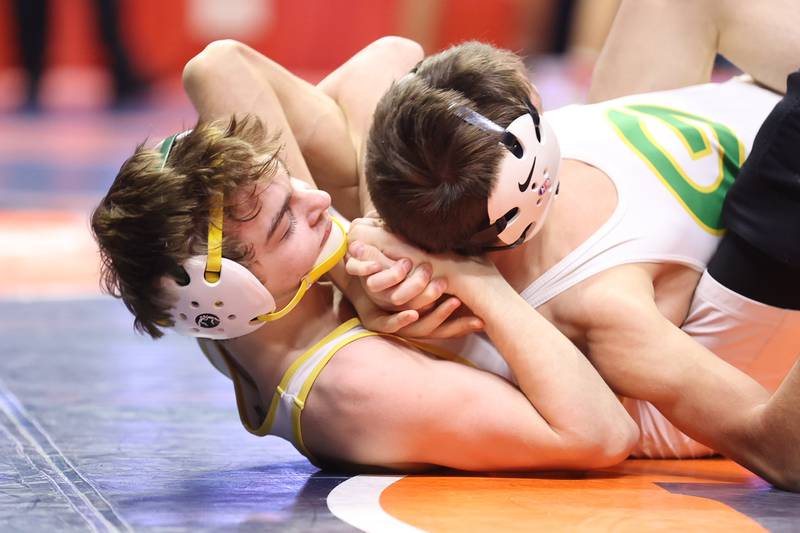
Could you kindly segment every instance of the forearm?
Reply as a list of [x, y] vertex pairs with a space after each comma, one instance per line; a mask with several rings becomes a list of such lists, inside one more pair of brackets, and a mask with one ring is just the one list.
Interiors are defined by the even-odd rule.
[[292, 176], [314, 183], [331, 194], [334, 206], [347, 217], [358, 215], [356, 153], [351, 141], [346, 118], [335, 100], [321, 89], [299, 78], [275, 62], [241, 43], [228, 40], [213, 42], [185, 66], [183, 79], [186, 91], [203, 120], [226, 118], [232, 114], [256, 113], [271, 133], [279, 133], [284, 146], [283, 157]]
[[319, 187], [332, 194], [336, 207], [348, 218], [359, 216], [373, 209], [366, 186], [363, 162], [367, 136], [377, 102], [394, 81], [409, 71], [424, 56], [421, 47], [412, 41], [397, 37], [384, 37], [370, 44], [314, 86], [295, 76], [281, 66], [249, 48], [243, 49], [243, 55], [262, 83], [267, 84], [274, 90], [307, 164]]
[[706, 375], [708, 379], [700, 380], [688, 377], [682, 386], [676, 388], [674, 401], [659, 401], [653, 402], [664, 415], [689, 436], [742, 465], [776, 486], [787, 490], [800, 491], [800, 455], [797, 450], [800, 443], [800, 418], [797, 414], [800, 409], [800, 365], [796, 364], [779, 389], [772, 397], [756, 382], [731, 367], [729, 372], [717, 369], [710, 372], [700, 367], [690, 370], [695, 376]]
[[521, 389], [552, 429], [564, 437], [565, 441], [600, 438], [603, 446], [619, 446], [626, 449], [634, 443], [637, 429], [614, 394], [580, 351], [560, 332], [537, 312], [499, 276], [490, 278], [476, 278], [469, 281], [470, 287], [458, 294], [477, 316], [484, 320], [486, 332], [512, 369]]
[[279, 134], [284, 150], [281, 155], [291, 176], [313, 183], [311, 176], [277, 93], [261, 67], [254, 65], [253, 55], [259, 55], [263, 63], [270, 65], [269, 69], [275, 64], [246, 46], [234, 41], [217, 41], [209, 45], [184, 67], [183, 80], [185, 90], [202, 120], [226, 119], [234, 114], [254, 114], [260, 118], [270, 134]]
[[[594, 308], [594, 315], [600, 321], [604, 315], [612, 317], [603, 328], [590, 331], [588, 335], [592, 362], [615, 391], [623, 395], [651, 402], [667, 419], [686, 435], [743, 465], [777, 486], [788, 487], [790, 479], [785, 476], [800, 476], [800, 458], [796, 452], [800, 440], [800, 417], [795, 416], [800, 406], [800, 368], [796, 367], [773, 396], [752, 378], [718, 357], [661, 316], [652, 304], [629, 306], [629, 301], [608, 297], [605, 309]], [[632, 322], [619, 317], [636, 316], [638, 321]]]
[[389, 36], [377, 40], [366, 47], [321, 82], [318, 87], [333, 99], [340, 108], [354, 152], [350, 154], [354, 170], [352, 176], [357, 178], [357, 188], [362, 216], [374, 209], [367, 190], [364, 172], [364, 162], [366, 142], [374, 111], [378, 102], [394, 81], [406, 74], [424, 55], [422, 48], [415, 42], [404, 38]]

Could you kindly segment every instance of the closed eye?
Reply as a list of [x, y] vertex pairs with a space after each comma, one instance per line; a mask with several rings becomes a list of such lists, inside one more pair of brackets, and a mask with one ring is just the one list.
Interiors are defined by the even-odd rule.
[[287, 228], [281, 238], [281, 241], [288, 240], [294, 232], [296, 228], [297, 222], [296, 218], [290, 209], [287, 214], [289, 221]]

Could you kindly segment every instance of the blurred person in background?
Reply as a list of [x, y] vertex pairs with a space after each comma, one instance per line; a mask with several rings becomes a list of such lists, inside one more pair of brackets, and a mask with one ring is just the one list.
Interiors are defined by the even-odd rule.
[[[145, 95], [148, 85], [137, 72], [132, 63], [121, 33], [120, 7], [119, 0], [93, 0], [94, 14], [93, 21], [105, 51], [108, 69], [112, 77], [112, 94], [109, 107], [121, 108], [134, 103]], [[50, 35], [50, 0], [14, 0], [12, 10], [16, 21], [18, 45], [23, 67], [27, 75], [25, 97], [21, 110], [36, 111], [40, 109], [40, 90], [46, 66], [48, 39]]]

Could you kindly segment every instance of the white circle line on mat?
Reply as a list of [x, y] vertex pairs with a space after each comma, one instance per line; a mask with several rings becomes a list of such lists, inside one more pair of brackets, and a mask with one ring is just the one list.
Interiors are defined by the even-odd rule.
[[380, 497], [384, 489], [406, 476], [357, 475], [347, 480], [335, 487], [329, 494], [327, 498], [328, 507], [335, 516], [345, 522], [365, 532], [398, 533], [419, 533], [424, 531], [407, 524], [389, 515], [380, 505]]

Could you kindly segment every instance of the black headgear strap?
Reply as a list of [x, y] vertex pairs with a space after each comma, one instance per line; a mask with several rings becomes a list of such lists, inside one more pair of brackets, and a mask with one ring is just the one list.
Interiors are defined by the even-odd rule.
[[[514, 243], [500, 245], [496, 244], [498, 235], [504, 231], [507, 225], [518, 213], [518, 208], [513, 208], [492, 223], [488, 219], [459, 249], [467, 249], [476, 247], [485, 252], [506, 250], [515, 248], [523, 243], [528, 232], [532, 228], [531, 223]], [[523, 158], [523, 148], [516, 136], [505, 128], [501, 127], [489, 118], [466, 106], [456, 105], [451, 109], [454, 113], [466, 122], [486, 132], [499, 136], [499, 142], [517, 158]], [[541, 142], [540, 117], [529, 98], [525, 98], [525, 104], [533, 121], [537, 138]]]

